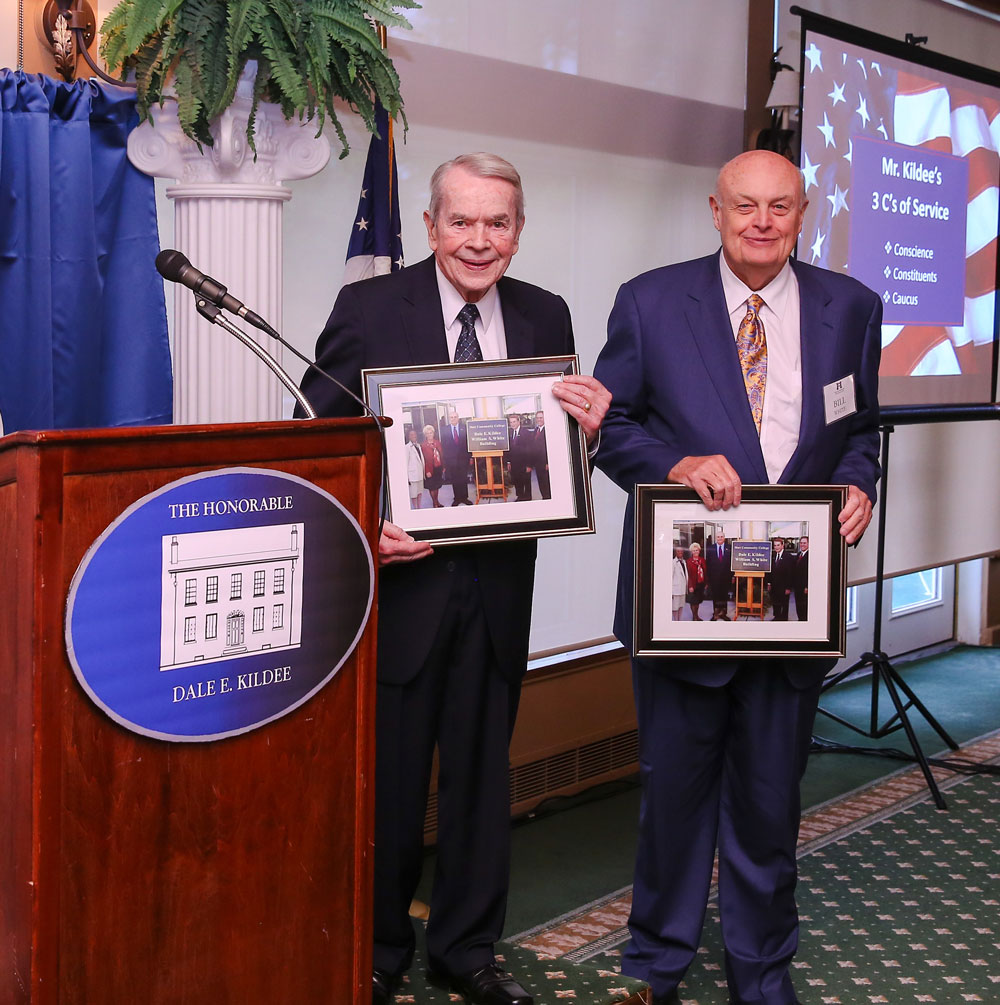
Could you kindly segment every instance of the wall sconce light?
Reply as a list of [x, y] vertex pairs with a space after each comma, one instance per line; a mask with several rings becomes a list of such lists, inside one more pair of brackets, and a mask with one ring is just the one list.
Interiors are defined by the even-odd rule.
[[82, 55], [92, 72], [101, 79], [118, 86], [132, 86], [110, 76], [101, 69], [93, 59], [88, 50], [97, 33], [96, 13], [88, 0], [47, 0], [41, 14], [42, 30], [46, 40], [53, 52], [57, 70], [66, 81], [75, 79], [78, 56]]
[[771, 111], [771, 125], [760, 132], [756, 144], [757, 149], [765, 149], [777, 152], [797, 163], [799, 126], [797, 114], [799, 102], [800, 80], [799, 73], [792, 67], [779, 61], [781, 46], [772, 54], [770, 68], [772, 86], [765, 106]]

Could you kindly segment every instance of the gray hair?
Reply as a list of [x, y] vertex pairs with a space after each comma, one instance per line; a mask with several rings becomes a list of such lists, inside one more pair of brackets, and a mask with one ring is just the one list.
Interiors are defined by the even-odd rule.
[[485, 152], [475, 152], [461, 155], [440, 165], [431, 176], [429, 214], [432, 221], [436, 221], [443, 197], [442, 190], [445, 175], [453, 168], [461, 168], [478, 177], [487, 178], [496, 178], [507, 182], [514, 187], [517, 223], [520, 227], [524, 220], [524, 197], [520, 175], [511, 163], [497, 155]]

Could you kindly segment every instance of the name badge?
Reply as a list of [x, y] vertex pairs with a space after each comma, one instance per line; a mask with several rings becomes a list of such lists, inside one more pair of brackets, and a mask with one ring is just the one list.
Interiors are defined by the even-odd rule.
[[823, 388], [826, 424], [828, 425], [845, 417], [857, 413], [854, 374], [849, 374], [843, 378], [832, 382]]

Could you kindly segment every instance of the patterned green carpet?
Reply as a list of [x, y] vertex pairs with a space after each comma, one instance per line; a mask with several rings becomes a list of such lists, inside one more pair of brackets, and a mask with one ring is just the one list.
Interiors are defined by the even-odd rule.
[[[792, 974], [802, 1005], [844, 1005], [1000, 1002], [1000, 778], [934, 771], [950, 809], [937, 812], [918, 768], [855, 754], [813, 756], [803, 785], [804, 815], [800, 838], [800, 947]], [[628, 784], [566, 810], [517, 824], [507, 940], [498, 947], [508, 968], [535, 994], [536, 1004], [637, 1005], [642, 984], [619, 975], [619, 954], [626, 940], [638, 791]], [[980, 763], [1000, 762], [1000, 655], [996, 650], [963, 647], [906, 666], [907, 680], [962, 746], [961, 757]], [[685, 1005], [726, 1005], [721, 929], [713, 896], [699, 953], [680, 990]], [[844, 683], [823, 700], [851, 721], [866, 722], [871, 690], [865, 681]], [[462, 1000], [430, 987], [423, 978], [424, 960], [418, 955], [397, 1002], [432, 1005]], [[919, 717], [913, 722], [926, 752], [939, 752], [941, 744]], [[867, 743], [836, 724], [823, 723], [822, 733], [845, 743]], [[907, 747], [902, 735], [888, 745]]]
[[[1000, 818], [1000, 782], [986, 777], [958, 782], [950, 793], [950, 812], [937, 811], [927, 800], [808, 855], [801, 862], [799, 901], [801, 924], [800, 948], [792, 971], [802, 1005], [1000, 1002], [1000, 863], [997, 828]], [[690, 971], [681, 989], [685, 1005], [712, 1005], [726, 1002], [718, 912], [713, 902], [698, 963]]]
[[[918, 769], [906, 768], [808, 812], [802, 826], [798, 899], [801, 919], [800, 947], [792, 972], [802, 1005], [869, 1005], [873, 1003], [935, 1003], [1000, 1002], [1000, 777], [936, 774], [950, 809], [936, 811]], [[554, 1005], [568, 1001], [589, 1005], [635, 1002], [642, 983], [620, 976], [618, 958], [625, 939], [630, 893], [626, 888], [499, 946], [505, 966], [535, 993], [536, 1005]], [[680, 990], [684, 1005], [723, 1005], [727, 1002], [720, 926], [713, 890], [701, 949]], [[423, 976], [425, 964], [419, 953], [396, 1002], [435, 1005], [463, 1000], [428, 986]], [[963, 747], [962, 756], [981, 763], [1000, 763], [1000, 731]]]
[[[918, 769], [908, 768], [819, 807], [804, 817], [800, 847], [800, 947], [794, 966], [794, 979], [802, 1005], [867, 1005], [871, 1003], [935, 1003], [1000, 1002], [1000, 778], [993, 776], [960, 777], [940, 772], [937, 776], [950, 810], [936, 811]], [[572, 968], [580, 965], [613, 972], [626, 937], [629, 891], [624, 890], [517, 939], [519, 946], [563, 963], [570, 975], [560, 988], [536, 984], [538, 1005], [570, 999], [594, 1005], [622, 1001], [622, 997], [589, 997], [572, 984]], [[698, 957], [680, 988], [684, 1005], [724, 1005], [726, 1000], [722, 941], [716, 902], [713, 895]], [[964, 747], [962, 755], [978, 762], [1000, 763], [999, 732]]]
[[[536, 953], [506, 944], [497, 947], [497, 957], [500, 964], [513, 973], [522, 984], [534, 993], [536, 1005], [556, 1005], [561, 1002], [575, 1002], [579, 1005], [596, 1005], [624, 1002], [644, 988], [644, 983], [620, 976], [617, 958], [612, 958], [606, 966], [604, 962], [580, 965], [539, 957]], [[407, 1005], [440, 1005], [464, 1000], [461, 995], [444, 992], [429, 985], [424, 976], [426, 962], [422, 954], [422, 933], [418, 932], [417, 943], [418, 949], [412, 966], [395, 998], [395, 1002]]]

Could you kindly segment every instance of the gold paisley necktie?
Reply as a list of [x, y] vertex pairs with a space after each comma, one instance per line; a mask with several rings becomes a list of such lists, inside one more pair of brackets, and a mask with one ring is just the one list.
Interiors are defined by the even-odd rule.
[[736, 340], [737, 349], [747, 395], [754, 421], [759, 435], [763, 411], [767, 365], [767, 351], [764, 327], [759, 311], [764, 302], [758, 294], [754, 293], [747, 299], [747, 313], [740, 324]]

